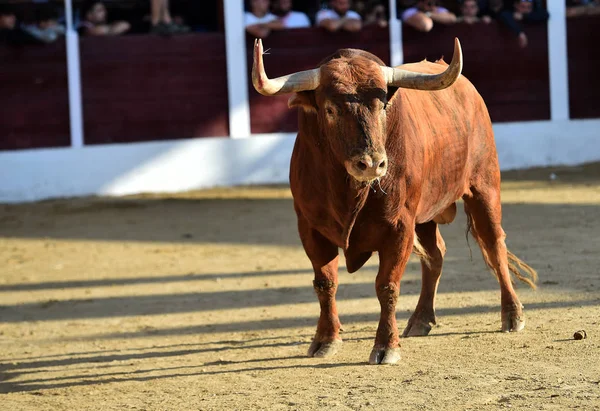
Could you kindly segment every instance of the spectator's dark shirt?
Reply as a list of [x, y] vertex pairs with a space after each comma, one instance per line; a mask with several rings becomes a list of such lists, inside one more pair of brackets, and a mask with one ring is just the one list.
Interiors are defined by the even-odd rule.
[[[512, 0], [505, 3], [505, 8], [497, 15], [497, 19], [514, 33], [518, 35], [523, 31], [519, 22], [515, 20], [513, 15], [514, 11], [514, 3]], [[533, 0], [533, 9], [531, 13], [525, 14], [524, 13], [522, 22], [541, 22], [546, 21], [549, 17], [548, 12], [543, 8], [540, 0]], [[511, 7], [507, 7], [509, 3]]]

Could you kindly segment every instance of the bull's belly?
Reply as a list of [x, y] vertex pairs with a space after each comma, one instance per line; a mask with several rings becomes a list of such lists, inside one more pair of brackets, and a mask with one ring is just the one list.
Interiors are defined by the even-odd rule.
[[435, 221], [439, 224], [447, 224], [453, 221], [456, 214], [456, 207], [455, 203], [464, 195], [464, 188], [455, 188], [436, 198], [429, 196], [423, 195], [417, 208], [416, 223], [421, 224], [431, 221]]

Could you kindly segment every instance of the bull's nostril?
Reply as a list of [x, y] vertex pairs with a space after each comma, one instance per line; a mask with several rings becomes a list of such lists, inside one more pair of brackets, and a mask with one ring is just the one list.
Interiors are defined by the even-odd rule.
[[367, 169], [368, 165], [364, 162], [362, 161], [360, 161], [357, 163], [357, 167], [361, 170], [363, 171]]
[[380, 164], [379, 163], [378, 168], [384, 168], [386, 165], [386, 161], [384, 160], [382, 160]]

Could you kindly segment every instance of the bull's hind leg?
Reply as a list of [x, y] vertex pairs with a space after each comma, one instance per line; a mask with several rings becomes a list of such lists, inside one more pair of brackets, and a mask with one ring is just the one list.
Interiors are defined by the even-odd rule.
[[335, 297], [338, 285], [338, 248], [315, 230], [311, 229], [299, 215], [298, 224], [299, 232], [305, 251], [313, 266], [314, 274], [313, 286], [320, 304], [320, 315], [315, 336], [308, 350], [308, 356], [315, 357], [328, 357], [334, 355], [340, 347], [342, 341], [339, 335], [341, 325], [338, 316]]
[[471, 195], [464, 196], [465, 208], [469, 220], [471, 232], [480, 245], [485, 262], [493, 270], [499, 281], [501, 292], [502, 332], [515, 332], [520, 331], [524, 328], [525, 322], [522, 306], [517, 296], [512, 284], [509, 269], [507, 248], [505, 242], [505, 233], [501, 226], [501, 210], [499, 180], [498, 183], [480, 187], [471, 187]]
[[417, 225], [415, 231], [420, 243], [424, 249], [427, 258], [421, 258], [422, 274], [422, 285], [420, 297], [416, 308], [409, 320], [407, 326], [402, 335], [403, 337], [420, 336], [424, 336], [428, 335], [432, 327], [436, 324], [435, 307], [435, 298], [442, 270], [443, 260], [446, 250], [445, 242], [442, 237], [437, 224], [432, 221], [427, 223]]

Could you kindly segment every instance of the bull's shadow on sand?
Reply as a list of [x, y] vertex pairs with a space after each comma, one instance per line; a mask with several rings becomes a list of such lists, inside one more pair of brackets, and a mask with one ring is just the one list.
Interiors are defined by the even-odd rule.
[[[304, 349], [312, 338], [310, 334], [293, 333], [287, 336], [271, 336], [267, 338], [245, 338], [237, 340], [218, 340], [201, 343], [186, 343], [163, 345], [152, 344], [147, 347], [72, 352], [34, 357], [15, 358], [9, 363], [0, 363], [0, 393], [37, 392], [41, 395], [44, 390], [72, 387], [97, 385], [133, 381], [141, 382], [189, 376], [207, 376], [223, 374], [236, 374], [246, 372], [266, 372], [276, 370], [296, 370], [304, 368], [319, 369], [333, 368], [348, 369], [365, 366], [367, 361], [346, 362], [342, 361], [321, 361], [297, 354], [299, 348]], [[244, 360], [226, 360], [219, 357], [235, 351], [251, 351], [257, 349], [272, 349], [283, 350], [290, 355], [269, 356]], [[157, 360], [176, 360], [180, 362], [189, 356], [203, 355], [207, 354], [219, 359], [194, 365], [166, 366], [154, 365]], [[501, 332], [487, 329], [459, 332], [440, 332], [435, 330], [428, 338], [445, 337], [473, 338]], [[372, 336], [364, 337], [364, 331], [373, 334], [375, 330], [375, 322], [369, 329], [342, 333], [346, 344], [368, 340], [372, 341]], [[67, 375], [52, 376], [53, 371], [68, 369]], [[363, 315], [346, 318], [353, 321], [364, 321]], [[568, 306], [554, 303], [541, 308]], [[586, 305], [586, 301], [574, 301], [569, 304]], [[119, 338], [130, 337], [124, 333]], [[300, 325], [291, 320], [292, 326]]]
[[[119, 367], [113, 362], [122, 361], [148, 360], [159, 358], [178, 357], [199, 354], [203, 352], [215, 352], [215, 348], [201, 349], [171, 350], [166, 346], [167, 350], [149, 352], [145, 351], [122, 355], [97, 355], [49, 361], [22, 362], [20, 366], [0, 368], [0, 374], [3, 378], [0, 384], [0, 393], [41, 391], [51, 389], [133, 381], [141, 382], [186, 376], [208, 376], [222, 374], [234, 374], [242, 372], [261, 372], [277, 370], [309, 368], [316, 370], [330, 368], [344, 368], [364, 366], [366, 362], [355, 362], [327, 363], [311, 361], [302, 355], [293, 355], [281, 357], [272, 357], [260, 358], [238, 361], [228, 361], [220, 360], [199, 365], [166, 367], [156, 367], [139, 369], [132, 371], [111, 371], [111, 367]], [[35, 374], [39, 371], [48, 371], [48, 368], [67, 366], [81, 365], [82, 373], [59, 377], [37, 378]], [[223, 350], [257, 348], [256, 344], [242, 347], [224, 347]], [[297, 341], [276, 344], [280, 347], [301, 344]], [[26, 376], [26, 378], [17, 382], [10, 382], [16, 377]], [[274, 362], [283, 362], [288, 363], [283, 365], [268, 365]], [[224, 365], [233, 367], [224, 369]], [[257, 347], [263, 348], [264, 344]]]

